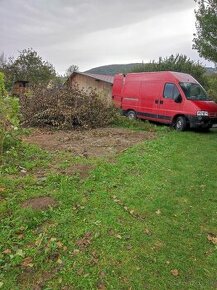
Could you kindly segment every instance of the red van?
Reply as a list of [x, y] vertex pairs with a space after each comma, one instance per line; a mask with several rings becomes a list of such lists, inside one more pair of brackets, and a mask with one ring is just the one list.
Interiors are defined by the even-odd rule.
[[115, 75], [113, 86], [112, 96], [115, 106], [121, 109], [126, 116], [130, 119], [139, 118], [173, 125], [177, 131], [184, 131], [187, 127], [209, 129], [215, 124], [217, 124], [217, 104], [209, 99], [203, 87], [190, 75], [182, 73], [167, 71], [161, 72], [128, 73], [126, 76], [122, 74]]

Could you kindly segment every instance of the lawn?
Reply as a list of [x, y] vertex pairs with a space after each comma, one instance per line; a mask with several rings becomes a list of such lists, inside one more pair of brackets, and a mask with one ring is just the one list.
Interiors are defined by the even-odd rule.
[[[24, 144], [17, 149], [12, 149], [5, 156], [5, 163], [0, 172], [0, 216], [1, 220], [0, 235], [0, 289], [8, 289], [129, 289], [217, 289], [217, 270], [217, 153], [217, 130], [213, 129], [210, 133], [183, 132], [179, 133], [173, 131], [157, 133], [157, 138], [142, 142], [110, 158], [96, 157], [87, 158], [81, 156], [75, 157], [69, 152], [45, 151], [36, 146]], [[34, 210], [28, 206], [37, 197], [46, 197], [49, 207], [41, 211], [40, 202]], [[88, 168], [87, 174], [74, 174], [71, 168], [79, 164], [83, 168]]]

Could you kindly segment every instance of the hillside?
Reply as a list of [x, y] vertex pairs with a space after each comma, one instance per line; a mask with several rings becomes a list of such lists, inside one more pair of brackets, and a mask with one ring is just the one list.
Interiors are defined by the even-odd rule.
[[96, 74], [110, 75], [114, 75], [118, 73], [126, 73], [130, 71], [136, 66], [140, 64], [141, 63], [132, 63], [128, 64], [115, 64], [102, 66], [90, 69], [84, 72]]
[[[118, 73], [127, 73], [131, 71], [132, 71], [133, 68], [141, 64], [142, 63], [131, 63], [129, 64], [118, 64], [106, 65], [93, 68], [86, 71], [84, 72], [89, 73], [106, 75], [114, 75]], [[206, 70], [207, 70], [207, 74], [210, 74], [217, 73], [217, 71], [216, 69], [211, 67], [207, 67]]]

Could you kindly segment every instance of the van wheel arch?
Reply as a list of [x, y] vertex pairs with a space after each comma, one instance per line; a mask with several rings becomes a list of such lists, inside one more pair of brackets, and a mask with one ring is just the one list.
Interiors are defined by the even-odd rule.
[[127, 110], [125, 113], [126, 117], [131, 120], [133, 120], [137, 119], [137, 115], [135, 111], [130, 109], [131, 110]]
[[173, 118], [172, 125], [177, 131], [185, 131], [189, 126], [189, 122], [188, 118], [184, 115], [177, 115]]

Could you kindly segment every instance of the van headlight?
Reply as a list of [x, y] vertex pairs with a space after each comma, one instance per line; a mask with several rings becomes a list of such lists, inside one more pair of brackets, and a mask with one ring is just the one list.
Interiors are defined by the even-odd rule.
[[208, 112], [206, 111], [197, 111], [197, 116], [208, 116]]

